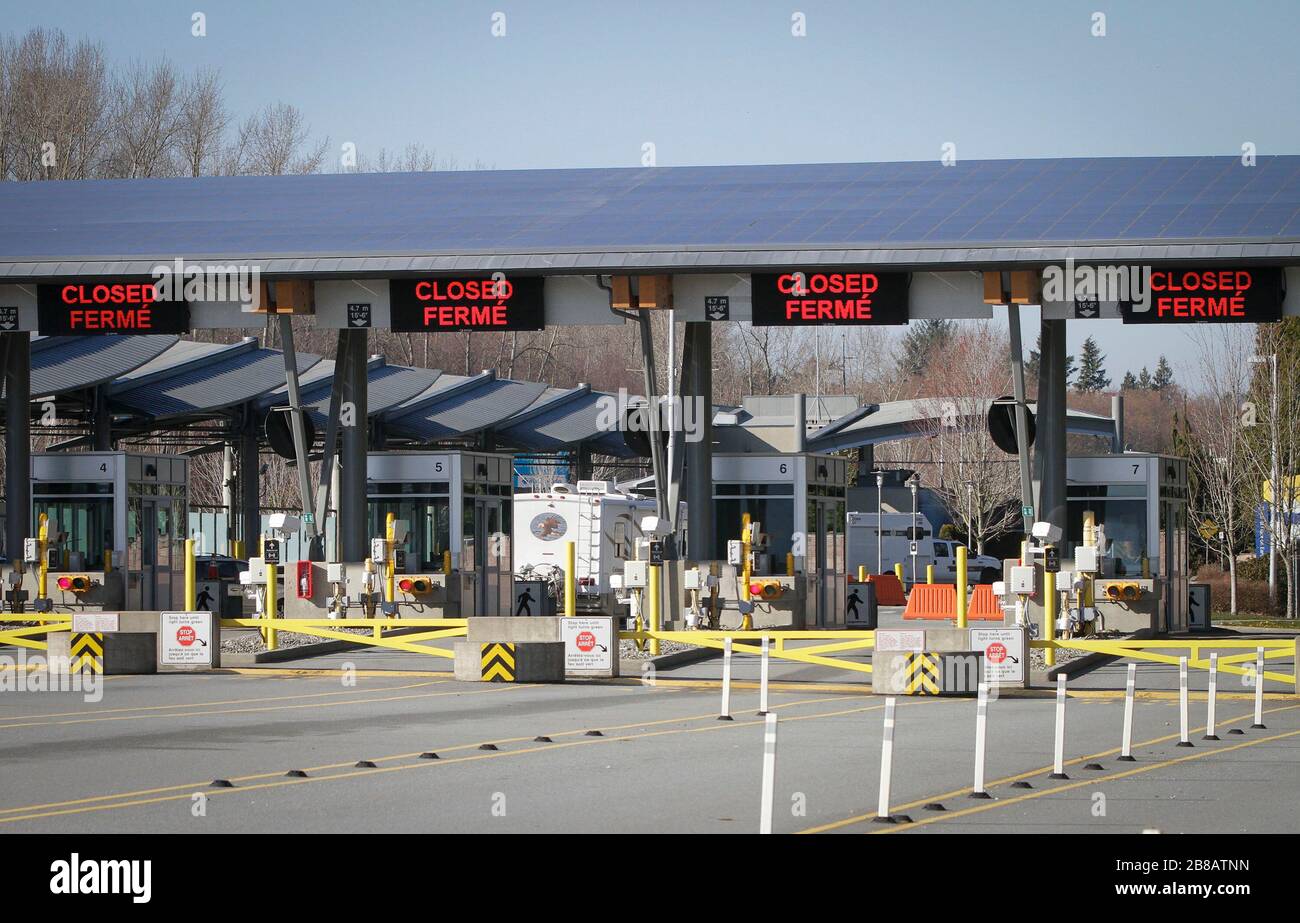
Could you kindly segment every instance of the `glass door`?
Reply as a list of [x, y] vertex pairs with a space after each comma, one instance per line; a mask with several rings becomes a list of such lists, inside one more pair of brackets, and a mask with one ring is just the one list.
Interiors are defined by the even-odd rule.
[[141, 610], [148, 611], [157, 609], [155, 576], [158, 546], [158, 535], [156, 527], [158, 512], [157, 500], [145, 499], [141, 505], [141, 534], [139, 567], [141, 594]]

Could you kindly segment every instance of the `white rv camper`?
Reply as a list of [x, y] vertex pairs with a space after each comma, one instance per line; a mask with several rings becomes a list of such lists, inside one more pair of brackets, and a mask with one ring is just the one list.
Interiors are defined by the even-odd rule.
[[563, 573], [565, 561], [565, 543], [575, 541], [577, 606], [583, 611], [614, 615], [621, 614], [610, 585], [610, 575], [623, 573], [623, 562], [636, 556], [636, 542], [643, 537], [640, 525], [644, 517], [656, 515], [656, 501], [620, 492], [613, 482], [581, 480], [577, 485], [559, 483], [546, 492], [518, 492], [513, 497], [513, 543], [517, 573], [543, 579]]

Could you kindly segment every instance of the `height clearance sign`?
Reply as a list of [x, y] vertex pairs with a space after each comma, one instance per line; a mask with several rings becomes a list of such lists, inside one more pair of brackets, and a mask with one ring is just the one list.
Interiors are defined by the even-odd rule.
[[403, 332], [507, 331], [541, 330], [544, 326], [543, 278], [539, 277], [476, 277], [413, 279], [395, 279], [390, 281], [391, 324], [393, 330]]
[[182, 334], [189, 331], [189, 304], [184, 301], [157, 301], [154, 281], [110, 281], [112, 282], [47, 285], [38, 285], [38, 332], [43, 335], [172, 334]]
[[908, 323], [908, 274], [853, 270], [819, 270], [807, 269], [778, 273], [760, 273], [751, 275], [753, 324], [761, 326], [800, 326], [899, 325]]
[[1125, 324], [1201, 323], [1259, 323], [1281, 320], [1284, 296], [1283, 272], [1280, 268], [1216, 269], [1182, 267], [1178, 268], [1152, 268], [1143, 272], [1142, 290], [1119, 304]]

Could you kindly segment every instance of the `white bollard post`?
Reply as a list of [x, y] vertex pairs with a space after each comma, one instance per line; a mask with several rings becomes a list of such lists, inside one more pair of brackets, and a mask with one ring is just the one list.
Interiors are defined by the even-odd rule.
[[762, 798], [760, 824], [760, 834], [771, 834], [772, 829], [777, 733], [777, 715], [773, 713], [766, 716], [765, 725], [762, 776]]
[[1135, 699], [1136, 676], [1137, 666], [1136, 662], [1128, 664], [1125, 699], [1122, 752], [1118, 759], [1120, 761], [1136, 761], [1131, 753], [1132, 729]]
[[1064, 771], [1065, 719], [1066, 715], [1066, 678], [1065, 674], [1059, 674], [1057, 682], [1055, 728], [1054, 753], [1054, 767], [1049, 779], [1068, 779], [1069, 777]]
[[1192, 747], [1189, 737], [1188, 675], [1187, 668], [1187, 656], [1183, 654], [1180, 658], [1179, 670], [1180, 686], [1180, 741], [1176, 746], [1183, 747]]
[[730, 705], [731, 668], [732, 662], [732, 640], [729, 636], [724, 641], [724, 658], [723, 667], [721, 709], [717, 720], [732, 721]]
[[758, 713], [761, 717], [768, 714], [769, 662], [769, 648], [770, 640], [768, 636], [764, 635], [761, 640], [760, 690], [760, 705]]
[[1216, 704], [1218, 652], [1211, 652], [1210, 657], [1207, 706], [1207, 719], [1206, 734], [1202, 739], [1216, 741], [1220, 739], [1216, 733]]
[[1267, 729], [1263, 721], [1263, 702], [1264, 682], [1265, 650], [1262, 646], [1257, 648], [1256, 673], [1255, 679], [1256, 683], [1255, 696], [1255, 714], [1252, 729]]
[[992, 799], [985, 789], [986, 726], [987, 720], [988, 694], [988, 684], [982, 681], [978, 687], [976, 723], [975, 764], [973, 789], [970, 797], [976, 799]]
[[895, 823], [889, 812], [893, 742], [895, 723], [896, 697], [886, 697], [885, 705], [883, 737], [881, 755], [880, 785], [877, 815], [872, 821], [878, 823]]

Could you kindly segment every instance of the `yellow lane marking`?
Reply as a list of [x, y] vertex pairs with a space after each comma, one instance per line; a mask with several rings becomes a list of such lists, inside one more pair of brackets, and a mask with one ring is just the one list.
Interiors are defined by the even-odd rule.
[[[519, 755], [589, 744], [641, 739], [673, 734], [690, 733], [763, 724], [765, 719], [712, 724], [701, 727], [668, 729], [615, 737], [585, 737], [516, 750], [478, 751], [480, 742], [435, 749], [439, 754], [470, 749], [476, 751], [469, 755], [395, 766], [377, 767], [328, 775], [286, 779], [278, 772], [230, 778], [235, 783], [275, 778], [276, 781], [207, 791], [208, 796], [282, 787], [286, 785], [354, 778], [368, 775], [446, 765], [476, 760]], [[207, 782], [200, 782], [68, 801], [0, 809], [0, 820], [0, 824], [48, 817], [140, 806], [190, 798], [196, 789], [206, 789]], [[881, 704], [784, 718], [786, 722], [880, 710]], [[602, 726], [606, 730], [652, 726], [664, 723], [717, 718], [716, 712], [705, 715], [618, 726]], [[355, 767], [353, 763], [337, 763], [305, 770], [310, 772], [328, 769]], [[544, 735], [554, 737], [584, 734], [589, 727]], [[533, 741], [528, 737], [483, 741], [483, 743], [501, 743]], [[772, 706], [774, 710], [823, 700], [808, 700]], [[372, 761], [417, 757], [419, 752], [377, 759]], [[125, 801], [115, 799], [156, 794], [161, 796]], [[39, 813], [17, 814], [24, 811], [35, 811]], [[180, 792], [175, 794], [160, 795], [165, 792]], [[509, 689], [517, 686], [495, 687]], [[114, 801], [109, 804], [95, 802]]]
[[447, 681], [432, 681], [380, 687], [372, 690], [352, 689], [314, 693], [304, 693], [281, 696], [268, 696], [243, 699], [233, 699], [186, 703], [172, 703], [165, 705], [150, 705], [41, 714], [13, 715], [0, 715], [0, 729], [4, 729], [7, 722], [68, 717], [95, 716], [129, 712], [170, 710], [213, 706], [247, 704], [298, 699], [329, 697], [375, 692], [389, 692], [441, 684]]
[[166, 713], [114, 715], [78, 718], [45, 722], [37, 721], [0, 725], [0, 729], [6, 730], [19, 728], [57, 726], [150, 719], [180, 718], [325, 708], [449, 696], [476, 694], [493, 691], [492, 690], [455, 690], [444, 692], [383, 696], [324, 702], [272, 705], [242, 708], [213, 709], [205, 711], [178, 711]]
[[434, 678], [453, 678], [453, 673], [448, 671], [392, 670], [376, 669], [344, 670], [340, 668], [302, 668], [230, 667], [214, 670], [213, 674], [229, 674], [245, 676], [269, 676], [334, 677], [344, 675], [363, 677]]
[[[871, 820], [877, 815], [873, 812], [857, 815], [803, 830], [798, 833], [810, 834], [824, 832]], [[919, 799], [890, 809], [900, 812], [934, 802], [938, 802], [965, 795], [972, 791], [969, 786], [941, 794]], [[1053, 767], [1049, 766], [986, 782], [986, 789], [1032, 778], [1052, 771]], [[1105, 758], [1120, 753], [1122, 748], [1116, 747], [1105, 751], [1064, 761], [1064, 766], [1072, 766]], [[1181, 736], [1176, 733], [1134, 743], [1133, 748], [1147, 747], [1177, 739]], [[1252, 712], [1218, 722], [1224, 726], [1253, 717]], [[1265, 709], [1265, 715], [1300, 707], [1300, 705], [1291, 705], [1272, 709]], [[1203, 727], [1190, 729], [1189, 733], [1205, 730]]]
[[1143, 766], [1059, 785], [1049, 789], [1043, 789], [1022, 795], [990, 801], [980, 805], [949, 812], [909, 824], [903, 824], [889, 830], [871, 831], [880, 833], [897, 832], [999, 808], [1007, 807], [1026, 801], [1057, 794], [1079, 788], [1111, 782], [1180, 764], [1300, 735], [1299, 729], [1222, 747], [1209, 749]]

